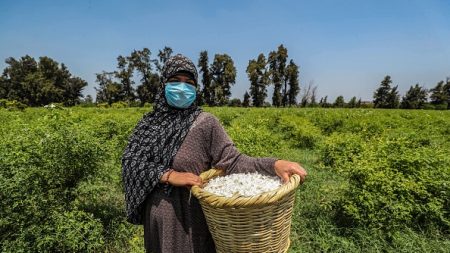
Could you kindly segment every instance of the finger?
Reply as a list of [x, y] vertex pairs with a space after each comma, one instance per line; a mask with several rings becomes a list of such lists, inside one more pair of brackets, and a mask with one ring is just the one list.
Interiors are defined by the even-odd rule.
[[302, 168], [297, 168], [292, 172], [300, 176], [300, 180], [302, 184], [305, 180], [307, 174], [306, 171]]
[[197, 181], [198, 176], [191, 174], [187, 176], [188, 180], [191, 181]]
[[302, 170], [296, 166], [291, 166], [293, 167], [290, 167], [289, 171], [290, 173], [295, 174], [301, 175], [302, 174]]
[[200, 182], [202, 181], [198, 179], [200, 178], [194, 178], [190, 180], [190, 184], [193, 185], [200, 186], [202, 182]]
[[302, 167], [300, 166], [299, 166], [295, 168], [295, 173], [299, 175], [303, 175], [306, 176], [307, 174], [306, 170]]
[[300, 183], [303, 183], [305, 180], [307, 173], [306, 171], [300, 164], [293, 162], [289, 170], [292, 174], [296, 174], [300, 176]]
[[303, 177], [306, 177], [307, 176], [307, 172], [304, 170], [299, 170], [297, 174], [298, 174]]
[[296, 170], [304, 172], [302, 171], [306, 171], [305, 170], [301, 165], [297, 164], [296, 164], [295, 168], [296, 166]]
[[289, 174], [287, 173], [283, 173], [282, 175], [282, 179], [284, 183], [288, 183], [289, 181]]
[[305, 181], [306, 177], [307, 176], [303, 174], [301, 175], [300, 176], [300, 183], [303, 183]]
[[196, 175], [192, 175], [191, 180], [197, 182], [202, 182], [202, 181], [201, 177], [200, 177]]
[[193, 185], [197, 186], [201, 186], [202, 184], [199, 182], [193, 182]]

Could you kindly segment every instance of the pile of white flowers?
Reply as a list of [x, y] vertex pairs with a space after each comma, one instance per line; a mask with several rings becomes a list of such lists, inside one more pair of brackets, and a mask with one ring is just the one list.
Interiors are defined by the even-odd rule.
[[271, 177], [263, 175], [256, 173], [238, 173], [225, 176], [218, 177], [211, 179], [208, 183], [203, 189], [214, 194], [227, 197], [231, 197], [236, 194], [239, 196], [248, 197], [254, 196], [270, 191], [274, 190], [281, 186], [281, 180], [277, 177]]
[[56, 106], [56, 105], [52, 103], [50, 104], [44, 105], [44, 108], [55, 108]]

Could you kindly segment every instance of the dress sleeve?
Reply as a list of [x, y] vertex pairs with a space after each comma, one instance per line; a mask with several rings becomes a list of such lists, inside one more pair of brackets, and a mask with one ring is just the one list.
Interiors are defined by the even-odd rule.
[[251, 157], [240, 153], [234, 144], [217, 118], [212, 113], [208, 120], [210, 132], [210, 139], [209, 148], [211, 161], [211, 165], [214, 167], [225, 170], [226, 174], [252, 172], [256, 172], [271, 176], [276, 176], [274, 168], [275, 161], [280, 159], [268, 157], [263, 158], [255, 157]]

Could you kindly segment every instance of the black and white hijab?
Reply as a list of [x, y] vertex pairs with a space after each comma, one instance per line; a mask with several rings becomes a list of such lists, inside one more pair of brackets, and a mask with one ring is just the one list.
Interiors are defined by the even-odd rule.
[[[155, 103], [153, 107], [153, 111], [144, 115], [135, 128], [129, 138], [129, 142], [124, 151], [122, 158], [122, 179], [124, 184], [127, 218], [130, 223], [138, 225], [143, 223], [142, 215], [143, 207], [143, 203], [147, 196], [158, 184], [162, 175], [172, 166], [173, 160], [176, 154], [187, 134], [192, 124], [200, 113], [202, 109], [197, 106], [195, 101], [190, 107], [183, 109], [172, 108], [167, 102], [164, 95], [164, 85], [170, 77], [179, 72], [187, 72], [193, 75], [196, 84], [198, 79], [198, 74], [195, 66], [191, 60], [179, 54], [168, 59], [165, 64], [162, 70], [162, 84], [155, 99]], [[170, 194], [170, 187], [165, 187], [166, 194]]]

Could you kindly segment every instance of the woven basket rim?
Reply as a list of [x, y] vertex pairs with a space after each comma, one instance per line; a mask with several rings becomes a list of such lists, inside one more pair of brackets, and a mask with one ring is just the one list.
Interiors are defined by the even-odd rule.
[[[272, 191], [266, 192], [262, 194], [250, 197], [235, 196], [231, 197], [226, 197], [214, 194], [206, 191], [202, 188], [198, 186], [193, 186], [191, 189], [192, 194], [198, 199], [214, 207], [248, 207], [259, 206], [276, 203], [281, 200], [285, 196], [296, 189], [300, 185], [301, 179], [299, 175], [294, 174], [290, 178], [288, 183], [285, 183], [280, 187]], [[216, 176], [221, 176], [225, 174], [223, 170], [215, 168], [212, 168], [200, 174], [200, 176], [205, 183]]]

